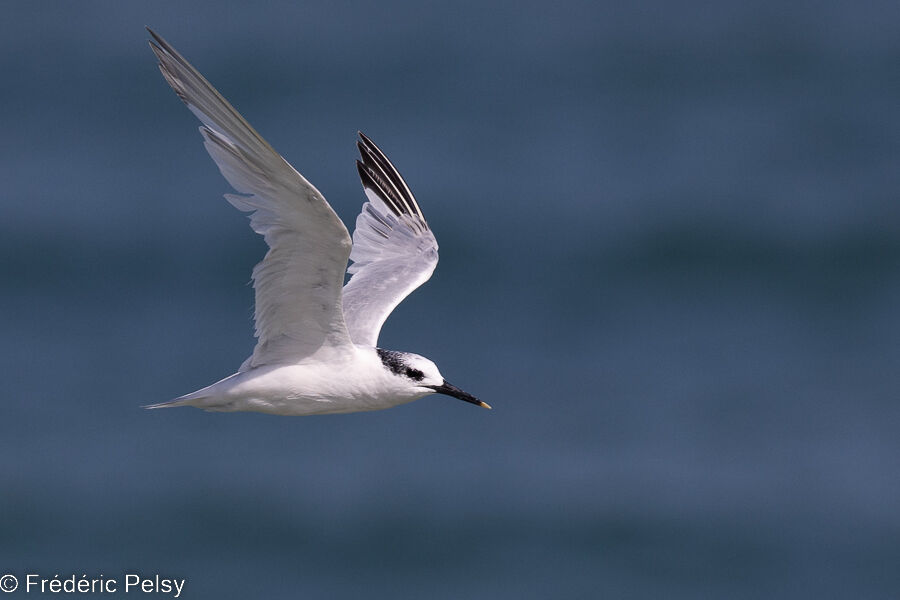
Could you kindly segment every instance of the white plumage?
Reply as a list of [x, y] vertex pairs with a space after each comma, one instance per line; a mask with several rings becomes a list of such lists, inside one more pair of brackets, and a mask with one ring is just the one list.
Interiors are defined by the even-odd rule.
[[[277, 153], [203, 77], [162, 38], [150, 30], [153, 40], [150, 44], [165, 79], [200, 121], [205, 147], [228, 182], [240, 194], [226, 194], [228, 201], [240, 210], [249, 212], [251, 228], [265, 238], [270, 250], [254, 269], [256, 348], [237, 373], [201, 390], [149, 408], [191, 405], [213, 411], [249, 410], [288, 415], [322, 414], [388, 408], [437, 392], [486, 407], [491, 407], [445, 381], [432, 361], [411, 353], [378, 350], [377, 336], [388, 315], [406, 296], [431, 277], [438, 260], [438, 246], [410, 189], [383, 152], [361, 132], [357, 144], [362, 158], [357, 164], [367, 199], [357, 220], [352, 242], [346, 228], [318, 190]], [[343, 287], [345, 268], [352, 276]]]

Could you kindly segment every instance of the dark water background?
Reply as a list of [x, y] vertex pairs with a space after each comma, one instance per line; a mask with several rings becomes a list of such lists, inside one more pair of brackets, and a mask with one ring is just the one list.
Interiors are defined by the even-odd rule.
[[[120, 576], [128, 570], [187, 579], [184, 598], [897, 598], [900, 591], [900, 6], [896, 2], [630, 3], [626, 7], [589, 2], [446, 3], [316, 2], [142, 4], [5, 2], [0, 27], [0, 365], [0, 572]], [[220, 198], [229, 188], [203, 150], [196, 123], [159, 76], [142, 27], [150, 24], [184, 53], [292, 163], [320, 189], [349, 224], [364, 200], [353, 166], [357, 128], [375, 138], [408, 178], [438, 236], [443, 257], [433, 280], [406, 301], [387, 323], [380, 344], [431, 356], [450, 380], [494, 405], [492, 413], [440, 396], [384, 412], [305, 418], [138, 409], [193, 390], [232, 372], [252, 349], [250, 269], [264, 251], [241, 215]]]

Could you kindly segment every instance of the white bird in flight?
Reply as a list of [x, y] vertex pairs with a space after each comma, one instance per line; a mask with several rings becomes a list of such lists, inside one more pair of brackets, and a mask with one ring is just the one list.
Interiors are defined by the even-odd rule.
[[[270, 249], [253, 271], [257, 345], [236, 373], [198, 391], [147, 408], [192, 406], [211, 411], [256, 411], [281, 415], [304, 415], [379, 410], [407, 403], [435, 393], [445, 394], [489, 409], [489, 405], [447, 382], [431, 360], [415, 354], [377, 348], [377, 336], [387, 316], [406, 296], [430, 278], [438, 260], [438, 244], [407, 184], [382, 151], [360, 131], [357, 144], [362, 158], [357, 165], [367, 199], [357, 220], [352, 242], [347, 229], [319, 191], [288, 163], [244, 119], [175, 49], [150, 29], [151, 46], [165, 80], [200, 120], [204, 145], [228, 182], [241, 194], [225, 194], [229, 203], [249, 214], [252, 229], [263, 236]], [[345, 268], [352, 278], [343, 285]]]

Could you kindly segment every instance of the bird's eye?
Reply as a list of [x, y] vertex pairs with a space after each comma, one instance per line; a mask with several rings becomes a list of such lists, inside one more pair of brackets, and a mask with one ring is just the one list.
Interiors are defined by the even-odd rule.
[[408, 367], [405, 372], [406, 376], [416, 381], [420, 381], [425, 377], [422, 371]]

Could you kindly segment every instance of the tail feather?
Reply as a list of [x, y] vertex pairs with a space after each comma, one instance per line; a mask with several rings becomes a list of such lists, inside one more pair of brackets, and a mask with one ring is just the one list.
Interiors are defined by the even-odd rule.
[[204, 394], [199, 394], [199, 392], [203, 392], [203, 389], [174, 399], [169, 401], [142, 406], [142, 408], [149, 409], [167, 408], [185, 406], [201, 406], [201, 403], [197, 402], [209, 397]]
[[147, 405], [143, 405], [142, 408], [149, 409], [168, 408], [172, 407], [187, 406], [191, 404], [194, 399], [182, 398], [178, 398], [176, 399], [164, 402]]
[[185, 406], [192, 406], [208, 410], [229, 410], [215, 408], [221, 405], [221, 398], [217, 386], [241, 373], [236, 373], [218, 382], [198, 390], [169, 401], [146, 405], [141, 408], [150, 409], [167, 408]]

